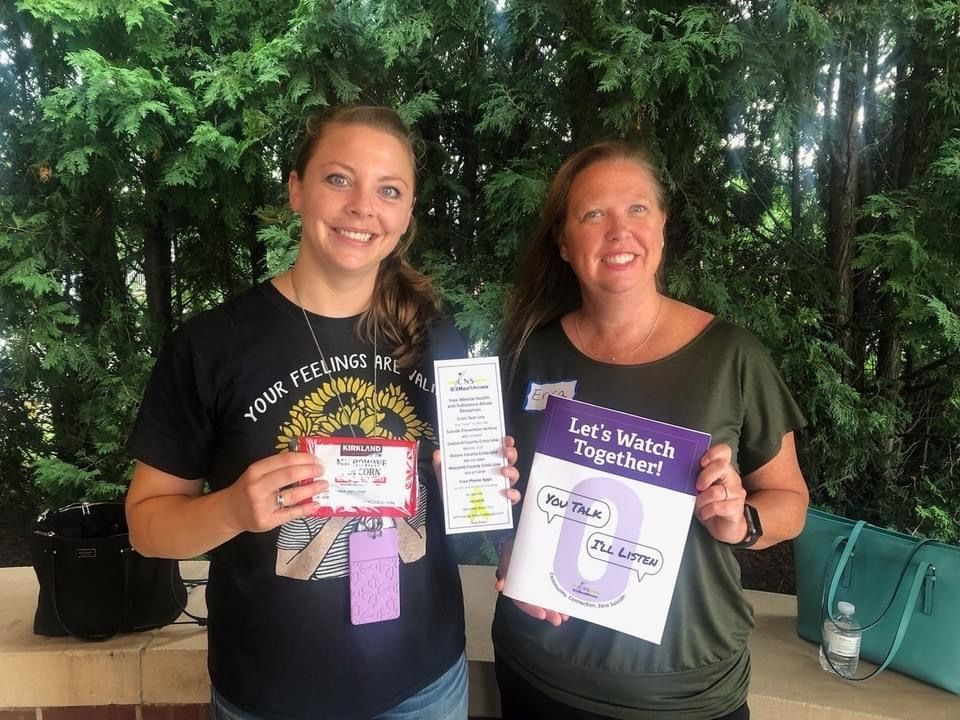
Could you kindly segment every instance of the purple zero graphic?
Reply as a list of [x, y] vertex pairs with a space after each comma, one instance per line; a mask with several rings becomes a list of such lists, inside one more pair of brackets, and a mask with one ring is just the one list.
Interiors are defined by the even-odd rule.
[[[554, 572], [557, 583], [568, 592], [597, 603], [613, 600], [623, 594], [634, 570], [622, 560], [618, 561], [614, 558], [607, 562], [605, 571], [599, 578], [587, 580], [579, 570], [579, 557], [586, 533], [596, 534], [592, 528], [600, 525], [587, 521], [598, 516], [588, 508], [585, 513], [580, 504], [571, 499], [575, 496], [596, 500], [598, 504], [611, 505], [617, 507], [617, 526], [606, 530], [624, 545], [636, 545], [643, 522], [643, 504], [632, 490], [613, 478], [593, 477], [578, 482], [570, 492], [571, 498], [564, 509], [563, 519], [554, 559]], [[602, 541], [591, 537], [595, 544]], [[598, 552], [606, 553], [606, 547]]]
[[[553, 565], [555, 582], [567, 592], [592, 603], [610, 602], [623, 594], [632, 574], [640, 582], [644, 575], [659, 573], [664, 559], [658, 549], [638, 544], [645, 514], [643, 504], [630, 485], [632, 480], [692, 496], [696, 494], [696, 482], [700, 459], [710, 446], [709, 434], [561, 397], [550, 395], [547, 399], [544, 421], [538, 439], [537, 452], [590, 470], [608, 474], [588, 477], [567, 490], [546, 484], [537, 493], [537, 503], [550, 522], [557, 517], [563, 518]], [[604, 574], [594, 579], [584, 578], [578, 561], [584, 549], [588, 556], [605, 564]], [[615, 507], [617, 526], [608, 527]]]

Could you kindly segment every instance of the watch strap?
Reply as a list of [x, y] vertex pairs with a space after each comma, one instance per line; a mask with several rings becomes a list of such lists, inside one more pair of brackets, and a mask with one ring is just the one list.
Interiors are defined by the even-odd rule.
[[747, 528], [745, 536], [740, 542], [731, 544], [735, 548], [748, 548], [752, 546], [762, 537], [763, 533], [762, 527], [760, 523], [759, 514], [755, 507], [745, 502], [744, 507], [744, 516]]

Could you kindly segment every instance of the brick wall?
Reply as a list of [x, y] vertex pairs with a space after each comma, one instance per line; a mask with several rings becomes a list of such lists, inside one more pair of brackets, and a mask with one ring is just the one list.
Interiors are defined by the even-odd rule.
[[186, 705], [119, 705], [97, 706], [0, 709], [0, 720], [208, 720], [210, 707], [206, 704], [190, 704]]
[[[209, 704], [188, 704], [186, 705], [151, 705], [145, 706], [123, 705], [74, 707], [1, 709], [0, 720], [209, 720]], [[471, 716], [471, 720], [495, 720], [492, 718], [482, 718]]]

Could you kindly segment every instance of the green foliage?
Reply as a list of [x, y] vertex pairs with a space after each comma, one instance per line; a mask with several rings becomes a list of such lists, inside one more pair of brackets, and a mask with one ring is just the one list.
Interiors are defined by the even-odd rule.
[[[18, 507], [120, 494], [130, 468], [122, 444], [158, 345], [184, 319], [287, 267], [295, 256], [300, 224], [286, 206], [285, 176], [303, 116], [337, 102], [387, 103], [396, 107], [420, 134], [415, 261], [432, 275], [451, 313], [477, 352], [492, 351], [520, 247], [535, 220], [551, 176], [568, 152], [597, 138], [617, 136], [645, 144], [660, 164], [671, 201], [665, 283], [671, 294], [749, 327], [766, 343], [810, 422], [801, 439], [801, 462], [816, 502], [884, 524], [957, 541], [960, 440], [960, 161], [957, 3], [878, 0], [841, 5], [799, 0], [771, 3], [560, 3], [536, 0], [361, 1], [300, 0], [175, 3], [165, 0], [23, 0], [0, 8], [0, 129], [0, 468]], [[854, 76], [864, 118], [857, 147], [859, 189], [850, 197], [854, 227], [847, 271], [854, 280], [849, 325], [837, 318], [838, 271], [829, 249], [837, 234], [829, 209], [842, 198], [829, 182], [841, 159], [836, 79]], [[481, 539], [469, 552], [491, 554]]]
[[75, 501], [114, 500], [122, 498], [127, 485], [106, 482], [99, 480], [101, 473], [96, 469], [88, 470], [52, 457], [40, 457], [33, 463], [33, 470], [36, 483], [44, 491], [47, 501], [52, 506], [59, 506]]
[[926, 296], [922, 296], [926, 302], [928, 308], [936, 319], [937, 323], [943, 334], [943, 338], [948, 344], [952, 350], [960, 352], [960, 318], [957, 313], [953, 311], [940, 299]]
[[299, 216], [295, 216], [290, 213], [284, 213], [268, 218], [264, 212], [260, 217], [266, 224], [257, 234], [258, 240], [263, 243], [266, 248], [268, 255], [267, 265], [268, 269], [267, 277], [271, 277], [281, 272], [292, 265], [296, 258], [299, 239], [300, 225]]

